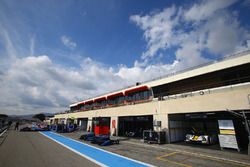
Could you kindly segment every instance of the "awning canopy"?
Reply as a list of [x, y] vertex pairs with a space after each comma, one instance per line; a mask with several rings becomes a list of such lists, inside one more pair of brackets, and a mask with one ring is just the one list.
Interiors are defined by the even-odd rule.
[[129, 95], [128, 94], [136, 92], [149, 90], [148, 86], [139, 86], [141, 87], [137, 87], [130, 89], [129, 89], [125, 91], [125, 95]]
[[124, 96], [123, 92], [117, 92], [119, 93], [115, 93], [107, 96], [107, 99], [109, 99], [120, 96]]
[[79, 104], [78, 103], [74, 103], [74, 104], [69, 105], [69, 107], [75, 107]]
[[78, 105], [85, 104], [85, 101], [81, 101], [83, 102], [79, 102]]
[[84, 102], [84, 104], [88, 104], [93, 103], [93, 100], [88, 100]]
[[106, 100], [106, 97], [104, 96], [102, 97], [100, 97], [93, 100], [95, 102], [102, 101]]

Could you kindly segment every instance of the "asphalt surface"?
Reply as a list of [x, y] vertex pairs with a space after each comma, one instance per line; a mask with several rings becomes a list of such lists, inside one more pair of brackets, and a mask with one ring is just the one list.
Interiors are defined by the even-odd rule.
[[[200, 148], [189, 147], [180, 145], [171, 145], [167, 144], [163, 145], [151, 145], [145, 144], [138, 140], [126, 139], [121, 141], [119, 145], [115, 145], [104, 147], [93, 145], [96, 147], [128, 157], [137, 160], [161, 167], [201, 167], [243, 167], [250, 166], [250, 160], [249, 156], [231, 152], [225, 152], [218, 150], [207, 150]], [[73, 152], [37, 132], [19, 132], [11, 130], [0, 139], [0, 167], [79, 167], [94, 167], [98, 165]], [[81, 133], [77, 132], [73, 133], [69, 133], [61, 134], [68, 137], [79, 140]], [[89, 141], [87, 144], [92, 145]]]
[[[105, 147], [94, 145], [95, 147], [99, 147], [108, 151], [116, 153], [130, 158], [151, 164], [156, 166], [163, 167], [224, 167], [250, 167], [250, 157], [247, 155], [237, 153], [234, 149], [233, 152], [228, 152], [224, 151], [199, 148], [181, 145], [171, 144], [165, 144], [161, 145], [155, 144], [148, 144], [144, 143], [139, 140], [129, 139], [122, 139], [119, 145], [113, 145]], [[78, 140], [81, 134], [82, 133], [77, 132], [73, 133], [62, 133], [62, 135]], [[93, 145], [89, 142], [81, 141], [88, 144]]]
[[96, 164], [84, 158], [51, 140], [43, 136], [37, 132], [20, 132], [11, 130], [7, 132], [7, 136], [4, 136], [1, 140], [5, 139], [0, 146], [0, 167], [84, 167], [96, 167]]

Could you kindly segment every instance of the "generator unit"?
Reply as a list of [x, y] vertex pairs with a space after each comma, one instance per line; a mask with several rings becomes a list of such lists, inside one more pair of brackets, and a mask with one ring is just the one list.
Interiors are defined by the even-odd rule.
[[147, 143], [152, 144], [150, 143], [162, 144], [166, 143], [166, 132], [164, 131], [157, 131], [159, 132], [155, 131], [149, 130], [144, 130], [143, 133], [143, 137], [144, 143]]

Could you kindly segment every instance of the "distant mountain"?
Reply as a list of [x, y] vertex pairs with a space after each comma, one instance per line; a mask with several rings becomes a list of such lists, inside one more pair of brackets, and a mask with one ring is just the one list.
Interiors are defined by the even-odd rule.
[[[29, 114], [27, 115], [11, 115], [8, 117], [23, 119], [29, 119], [33, 118], [34, 115], [37, 115], [35, 114]], [[41, 113], [43, 114], [47, 117], [51, 117], [55, 115], [54, 113]]]
[[47, 117], [51, 117], [55, 115], [55, 113], [42, 113]]
[[9, 116], [5, 114], [0, 114], [0, 118], [7, 118]]
[[18, 118], [21, 119], [19, 118], [24, 119], [29, 119], [33, 117], [35, 115], [33, 114], [30, 114], [26, 115], [10, 115], [10, 117], [14, 118]]

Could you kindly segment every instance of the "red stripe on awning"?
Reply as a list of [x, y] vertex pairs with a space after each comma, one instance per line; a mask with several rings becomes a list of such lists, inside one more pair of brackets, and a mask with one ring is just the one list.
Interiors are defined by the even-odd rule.
[[82, 102], [78, 103], [78, 105], [81, 104], [85, 104], [85, 102], [83, 100]]
[[94, 99], [94, 102], [106, 100], [106, 97], [102, 97]]
[[142, 87], [138, 87], [126, 90], [125, 93], [125, 95], [129, 95], [128, 94], [140, 91], [149, 90], [148, 86], [140, 86]]
[[112, 94], [108, 96], [107, 95], [107, 99], [108, 99], [119, 96], [124, 96], [123, 92], [117, 92], [119, 93]]
[[85, 104], [93, 103], [93, 100], [87, 100], [89, 101], [85, 101]]

